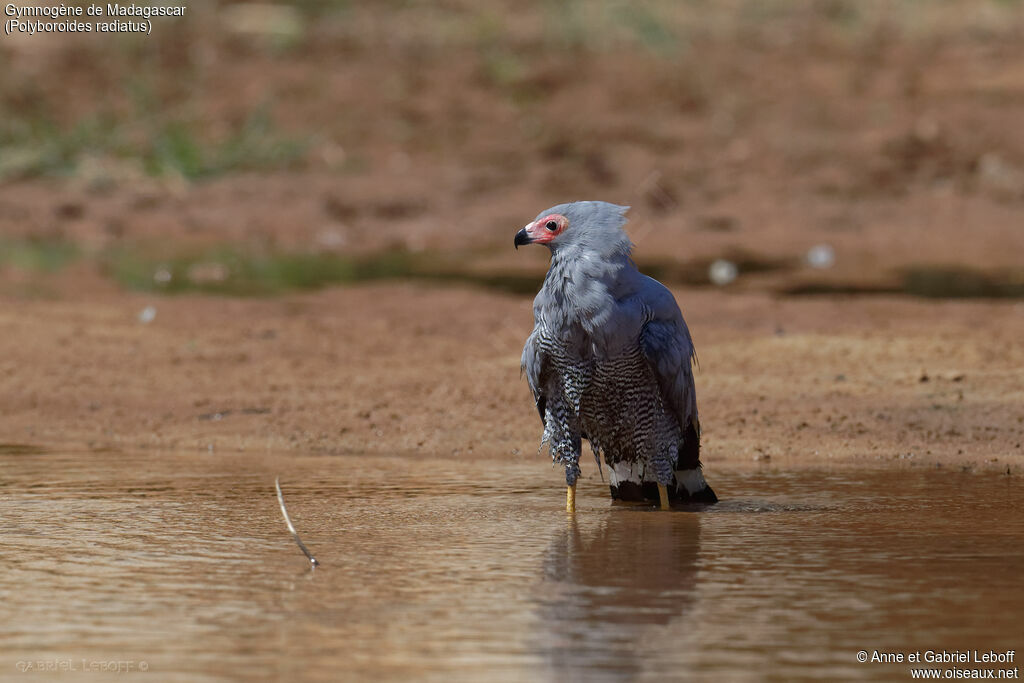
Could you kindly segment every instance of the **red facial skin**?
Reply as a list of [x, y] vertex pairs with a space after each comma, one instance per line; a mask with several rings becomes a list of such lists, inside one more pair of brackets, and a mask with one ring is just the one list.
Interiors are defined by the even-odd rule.
[[[565, 230], [568, 226], [568, 221], [566, 217], [560, 214], [550, 214], [526, 226], [525, 231], [530, 238], [532, 244], [545, 244], [551, 241]], [[554, 231], [547, 229], [546, 224], [551, 221], [555, 221], [557, 227]]]

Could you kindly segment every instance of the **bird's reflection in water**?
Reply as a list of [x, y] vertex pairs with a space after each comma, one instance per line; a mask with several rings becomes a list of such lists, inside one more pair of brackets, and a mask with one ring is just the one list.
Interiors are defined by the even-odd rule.
[[539, 628], [536, 644], [539, 653], [549, 662], [558, 678], [613, 678], [628, 677], [642, 670], [646, 656], [657, 651], [663, 659], [666, 649], [678, 649], [682, 635], [688, 630], [684, 619], [694, 600], [700, 530], [699, 514], [675, 512], [666, 513], [615, 507], [598, 518], [569, 518], [566, 528], [555, 535], [543, 561], [544, 585], [538, 596]]

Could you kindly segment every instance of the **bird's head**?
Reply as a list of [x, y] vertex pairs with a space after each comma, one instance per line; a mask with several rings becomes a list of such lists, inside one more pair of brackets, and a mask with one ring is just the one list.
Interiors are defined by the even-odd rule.
[[554, 252], [564, 250], [594, 251], [600, 254], [629, 253], [631, 245], [622, 227], [626, 221], [625, 214], [629, 207], [598, 201], [580, 201], [556, 206], [543, 211], [531, 222], [517, 232], [514, 241], [515, 247], [527, 244], [544, 244]]

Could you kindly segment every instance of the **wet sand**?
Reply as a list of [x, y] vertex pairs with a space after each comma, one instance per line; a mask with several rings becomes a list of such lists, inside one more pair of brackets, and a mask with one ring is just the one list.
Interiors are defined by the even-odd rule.
[[[0, 677], [14, 679], [31, 663], [52, 661], [75, 670], [74, 680], [107, 680], [111, 674], [87, 668], [121, 661], [125, 680], [336, 680], [343, 678], [386, 680], [667, 680], [902, 680], [909, 677], [906, 664], [859, 664], [858, 650], [1008, 650], [1019, 646], [1020, 572], [1024, 564], [1024, 489], [1017, 476], [884, 469], [720, 470], [715, 482], [724, 503], [700, 513], [611, 506], [602, 485], [585, 481], [575, 518], [561, 510], [560, 476], [542, 462], [488, 462], [485, 474], [457, 458], [282, 455], [46, 452], [6, 455], [0, 511], [7, 527], [0, 594], [11, 617], [1, 625]], [[313, 572], [286, 532], [272, 488], [278, 474], [295, 524], [323, 565]]]

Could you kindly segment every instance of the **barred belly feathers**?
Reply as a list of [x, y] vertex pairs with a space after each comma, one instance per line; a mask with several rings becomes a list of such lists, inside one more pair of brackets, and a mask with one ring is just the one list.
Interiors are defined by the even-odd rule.
[[515, 245], [543, 244], [551, 250], [550, 268], [534, 303], [535, 326], [524, 347], [522, 365], [543, 423], [542, 443], [547, 443], [554, 462], [564, 468], [568, 489], [567, 508], [573, 510], [583, 439], [589, 442], [600, 467], [604, 458], [612, 499], [660, 502], [664, 509], [671, 503], [714, 503], [718, 499], [703, 478], [699, 459], [700, 433], [692, 368], [694, 352], [690, 334], [672, 294], [657, 281], [639, 273], [630, 257], [632, 246], [623, 229], [627, 207], [592, 201], [559, 205], [545, 211], [515, 235]]

